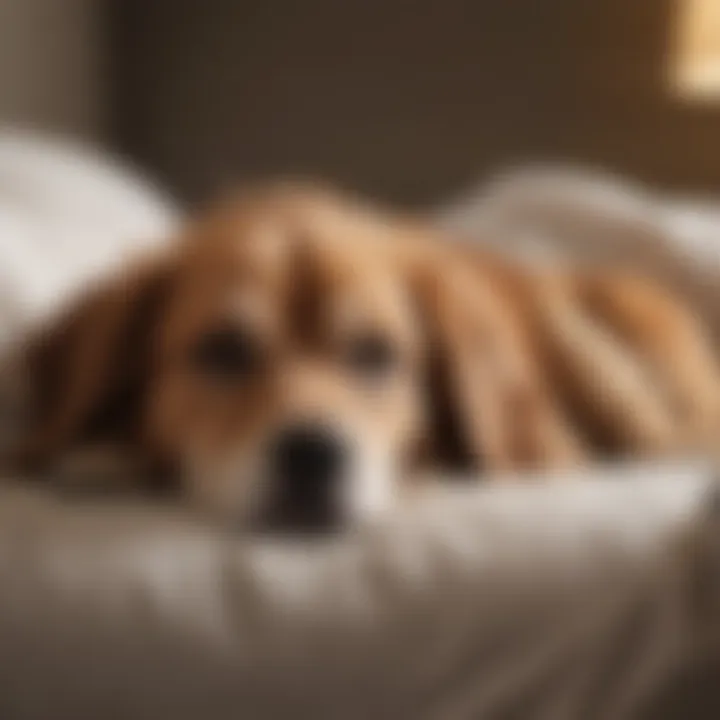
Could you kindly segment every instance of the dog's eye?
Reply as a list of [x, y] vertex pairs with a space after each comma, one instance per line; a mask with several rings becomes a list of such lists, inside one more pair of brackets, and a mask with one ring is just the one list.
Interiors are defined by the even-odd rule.
[[258, 346], [248, 334], [237, 328], [218, 328], [205, 335], [196, 346], [193, 355], [193, 365], [204, 374], [219, 379], [234, 379], [250, 373], [258, 369], [261, 362], [261, 354]]
[[370, 377], [378, 377], [388, 374], [396, 364], [397, 358], [395, 349], [388, 339], [380, 335], [367, 335], [357, 339], [350, 345], [348, 353], [348, 362], [355, 372]]

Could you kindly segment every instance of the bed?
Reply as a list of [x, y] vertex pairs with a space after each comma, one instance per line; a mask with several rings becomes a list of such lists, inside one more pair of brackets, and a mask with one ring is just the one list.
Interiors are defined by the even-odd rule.
[[[713, 459], [694, 458], [678, 463], [596, 468], [581, 475], [513, 478], [499, 483], [462, 483], [439, 490], [376, 527], [332, 544], [259, 541], [227, 534], [176, 507], [119, 499], [81, 497], [7, 478], [0, 486], [0, 719], [9, 720], [296, 718], [393, 718], [572, 720], [639, 718], [692, 720], [720, 716], [720, 574], [720, 505]], [[713, 300], [713, 220], [709, 211], [590, 178], [570, 205], [561, 184], [569, 177], [532, 173], [496, 184], [437, 213], [437, 221], [462, 228], [469, 237], [483, 224], [530, 244], [554, 261], [570, 256], [595, 262], [640, 262], [679, 284], [710, 317], [718, 306]], [[142, 200], [164, 210], [147, 223], [147, 233], [170, 227], [176, 216], [146, 191]], [[82, 284], [80, 272], [59, 289]], [[29, 316], [33, 320], [45, 307], [39, 299]], [[558, 190], [537, 203], [538, 191]], [[25, 316], [13, 307], [16, 328]]]

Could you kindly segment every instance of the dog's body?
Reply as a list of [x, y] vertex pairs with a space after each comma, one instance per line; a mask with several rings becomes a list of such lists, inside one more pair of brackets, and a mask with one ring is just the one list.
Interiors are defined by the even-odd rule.
[[97, 289], [49, 327], [26, 351], [35, 412], [20, 455], [35, 465], [56, 462], [73, 449], [92, 443], [119, 443], [127, 452], [178, 479], [191, 496], [250, 520], [280, 525], [324, 525], [373, 515], [410, 487], [422, 468], [492, 471], [560, 467], [603, 457], [660, 455], [711, 448], [720, 415], [720, 369], [703, 325], [682, 302], [648, 281], [620, 274], [547, 273], [520, 267], [470, 245], [453, 242], [416, 222], [370, 210], [331, 193], [300, 187], [280, 187], [247, 195], [208, 214], [171, 249]]

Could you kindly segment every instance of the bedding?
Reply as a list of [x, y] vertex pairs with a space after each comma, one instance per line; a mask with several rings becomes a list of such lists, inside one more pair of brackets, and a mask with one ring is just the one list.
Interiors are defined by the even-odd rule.
[[141, 173], [96, 150], [59, 139], [0, 127], [0, 350], [15, 342], [29, 326], [55, 310], [68, 296], [80, 291], [84, 283], [122, 263], [130, 254], [148, 249], [166, 241], [181, 215], [172, 200]]
[[[234, 718], [512, 718], [535, 719], [710, 718], [714, 715], [690, 714], [675, 679], [705, 653], [720, 650], [716, 639], [703, 649], [694, 641], [711, 638], [720, 598], [710, 579], [719, 559], [711, 552], [720, 535], [708, 512], [709, 473], [701, 465], [613, 471], [574, 481], [495, 486], [484, 493], [465, 487], [441, 495], [366, 535], [331, 545], [256, 545], [226, 536], [167, 508], [69, 501], [44, 492], [7, 487], [0, 497], [0, 716], [6, 720], [126, 718], [184, 720]], [[718, 702], [717, 685], [709, 684], [702, 702]], [[692, 701], [699, 702], [697, 686], [691, 686]], [[666, 709], [675, 703], [676, 715], [657, 712]]]
[[[79, 498], [7, 480], [0, 489], [0, 717], [4, 720], [186, 719], [261, 718], [502, 718], [539, 719], [712, 718], [720, 713], [718, 614], [720, 591], [717, 581], [720, 535], [713, 462], [696, 458], [677, 464], [595, 469], [578, 477], [522, 478], [520, 482], [444, 487], [372, 530], [333, 544], [285, 544], [244, 540], [171, 507], [120, 499]], [[712, 262], [715, 226], [712, 213], [600, 178], [562, 174], [533, 173], [504, 180], [438, 214], [438, 221], [466, 228], [470, 236], [496, 237], [537, 258], [639, 263], [680, 283], [709, 314], [717, 307]], [[139, 190], [142, 199], [172, 222], [159, 198]], [[35, 307], [39, 314], [52, 304], [46, 295]], [[63, 291], [87, 278], [79, 270]]]

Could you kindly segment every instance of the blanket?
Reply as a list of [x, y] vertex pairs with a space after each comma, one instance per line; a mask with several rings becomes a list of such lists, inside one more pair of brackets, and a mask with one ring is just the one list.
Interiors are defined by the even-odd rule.
[[0, 716], [6, 720], [93, 720], [99, 717], [178, 720], [247, 718], [429, 718], [436, 719], [507, 718], [567, 720], [642, 718], [711, 719], [708, 702], [720, 708], [715, 678], [684, 677], [720, 647], [716, 633], [720, 597], [717, 579], [720, 525], [710, 510], [707, 469], [685, 466], [616, 470], [573, 480], [498, 485], [483, 492], [468, 488], [445, 493], [363, 536], [329, 544], [281, 545], [232, 538], [168, 508], [74, 502], [39, 491], [8, 488], [0, 494]]

